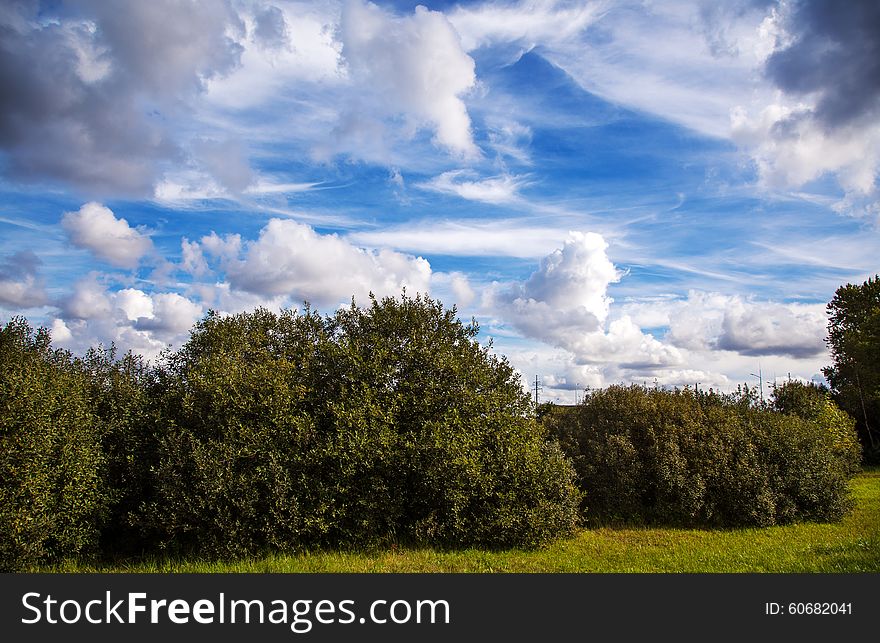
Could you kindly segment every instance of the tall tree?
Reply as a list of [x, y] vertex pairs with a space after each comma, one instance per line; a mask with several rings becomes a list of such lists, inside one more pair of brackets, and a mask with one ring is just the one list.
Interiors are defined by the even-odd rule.
[[834, 297], [828, 305], [829, 320], [827, 341], [834, 363], [823, 370], [840, 406], [855, 418], [867, 461], [876, 462], [880, 459], [880, 276], [876, 275], [860, 285], [847, 284], [837, 289]]

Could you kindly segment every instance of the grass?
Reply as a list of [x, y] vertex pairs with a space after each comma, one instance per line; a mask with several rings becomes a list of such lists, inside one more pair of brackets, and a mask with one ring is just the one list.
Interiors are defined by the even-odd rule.
[[153, 559], [100, 565], [74, 560], [33, 571], [60, 572], [139, 572], [236, 573], [441, 572], [481, 573], [486, 572], [705, 572], [720, 573], [743, 572], [880, 572], [880, 468], [872, 468], [856, 476], [851, 485], [856, 508], [839, 523], [808, 523], [778, 527], [722, 531], [655, 528], [607, 528], [582, 530], [572, 537], [554, 542], [539, 550], [488, 551], [475, 549], [448, 551], [428, 549], [410, 549], [355, 552], [315, 552], [296, 555], [272, 554], [259, 558], [225, 562], [169, 559]]

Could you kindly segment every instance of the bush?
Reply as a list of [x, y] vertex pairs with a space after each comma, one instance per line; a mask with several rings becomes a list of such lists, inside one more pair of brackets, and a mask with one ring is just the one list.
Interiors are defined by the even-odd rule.
[[617, 522], [724, 527], [779, 524], [800, 520], [839, 520], [849, 505], [847, 482], [853, 471], [851, 447], [841, 448], [840, 436], [818, 421], [752, 407], [741, 400], [713, 394], [614, 386], [591, 395], [571, 413], [549, 415], [547, 424], [573, 462], [584, 497], [583, 513], [591, 523]]
[[823, 431], [835, 454], [848, 464], [848, 468], [854, 473], [860, 469], [862, 457], [861, 448], [854, 418], [840, 408], [833, 400], [830, 392], [826, 387], [814, 384], [795, 381], [790, 381], [774, 388], [772, 407], [776, 410], [789, 415], [794, 415], [817, 424]]
[[23, 319], [13, 319], [0, 332], [0, 571], [10, 571], [20, 569], [61, 556], [88, 553], [95, 548], [108, 503], [100, 473], [104, 462], [96, 419], [90, 407], [87, 380], [67, 352], [51, 350], [49, 334], [44, 328], [34, 332]]
[[533, 545], [572, 530], [576, 522], [578, 497], [571, 467], [530, 418], [530, 404], [513, 369], [476, 342], [477, 325], [463, 325], [452, 311], [429, 299], [404, 297], [373, 300], [368, 308], [352, 306], [324, 319], [312, 311], [272, 313], [264, 310], [227, 317], [211, 314], [196, 326], [188, 343], [168, 358], [159, 375], [162, 414], [154, 497], [145, 516], [145, 524], [162, 535], [164, 544], [235, 556], [268, 548], [288, 550], [309, 546], [364, 544], [411, 541], [445, 545]]
[[152, 390], [154, 385], [152, 371], [142, 357], [129, 353], [117, 360], [115, 346], [90, 348], [82, 358], [76, 360], [76, 365], [85, 376], [90, 405], [96, 424], [104, 459], [104, 465], [101, 470], [102, 482], [107, 494], [108, 515], [101, 531], [101, 551], [119, 554], [133, 554], [150, 546], [144, 541], [138, 522], [140, 507], [150, 494], [151, 467], [156, 463], [157, 431], [154, 421]]

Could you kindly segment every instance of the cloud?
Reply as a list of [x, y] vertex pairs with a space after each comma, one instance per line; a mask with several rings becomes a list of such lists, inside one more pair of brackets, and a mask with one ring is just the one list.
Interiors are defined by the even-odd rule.
[[714, 351], [730, 351], [746, 357], [763, 356], [785, 356], [797, 359], [812, 358], [826, 354], [825, 340], [827, 321], [824, 304], [784, 303], [756, 300], [739, 296], [701, 291], [690, 291], [687, 297], [624, 305], [621, 310], [638, 322], [649, 327], [666, 327], [665, 341], [676, 347], [705, 354]]
[[467, 180], [476, 175], [472, 172], [467, 170], [455, 170], [446, 172], [426, 182], [417, 184], [419, 188], [446, 194], [456, 195], [464, 199], [493, 204], [503, 204], [513, 202], [517, 200], [519, 189], [526, 184], [526, 177], [506, 174], [499, 176], [476, 180]]
[[258, 240], [242, 243], [238, 235], [221, 238], [213, 234], [202, 239], [201, 244], [210, 253], [223, 258], [226, 276], [234, 289], [269, 297], [283, 295], [299, 301], [306, 300], [321, 305], [336, 305], [354, 296], [361, 301], [365, 301], [371, 291], [378, 296], [399, 294], [402, 288], [427, 293], [430, 284], [431, 270], [427, 260], [385, 249], [375, 251], [360, 248], [335, 235], [321, 235], [309, 226], [289, 220], [272, 219], [261, 231]]
[[189, 331], [195, 323], [203, 314], [202, 306], [176, 293], [159, 293], [150, 296], [151, 310], [146, 314], [138, 316], [134, 327], [139, 330], [151, 331], [155, 335], [167, 338], [175, 338]]
[[477, 294], [466, 275], [458, 270], [450, 273], [436, 272], [431, 274], [431, 293], [433, 297], [438, 299], [448, 306], [456, 305], [461, 313], [462, 309], [466, 309], [475, 301]]
[[521, 0], [520, 2], [508, 4], [488, 2], [475, 6], [459, 5], [448, 15], [461, 37], [465, 51], [471, 51], [480, 47], [498, 43], [518, 43], [523, 50], [528, 50], [544, 42], [570, 39], [598, 18], [604, 11], [604, 3], [562, 2], [551, 0]]
[[221, 140], [205, 139], [199, 139], [193, 142], [193, 153], [198, 161], [218, 184], [233, 194], [242, 193], [254, 180], [254, 174], [248, 162], [246, 150], [240, 141], [232, 139]]
[[557, 248], [565, 238], [565, 233], [556, 228], [531, 226], [519, 220], [496, 219], [489, 221], [416, 221], [405, 226], [392, 227], [381, 230], [350, 233], [347, 238], [356, 243], [374, 246], [394, 247], [399, 250], [455, 256], [494, 256], [539, 259], [545, 256]]
[[802, 96], [811, 96], [815, 102], [813, 113], [818, 122], [830, 129], [877, 117], [880, 113], [880, 7], [874, 0], [852, 0], [842, 9], [839, 2], [831, 0], [813, 0], [809, 2], [795, 2], [785, 26], [791, 37], [791, 42], [773, 53], [767, 60], [766, 73], [775, 85], [787, 93]]
[[[555, 250], [541, 261], [540, 268], [531, 275], [527, 281], [514, 285], [505, 295], [513, 307], [524, 310], [543, 308], [575, 316], [574, 324], [584, 330], [583, 324], [593, 327], [585, 330], [594, 330], [605, 321], [611, 300], [607, 296], [607, 289], [610, 283], [618, 281], [622, 277], [606, 255], [607, 244], [602, 236], [595, 233], [570, 232], [562, 248]], [[560, 324], [559, 320], [549, 321], [551, 325]]]
[[751, 116], [744, 108], [732, 111], [733, 136], [735, 141], [750, 151], [755, 160], [762, 179], [771, 188], [785, 188], [798, 187], [819, 178], [827, 172], [836, 173], [842, 186], [849, 191], [869, 195], [874, 189], [877, 169], [880, 165], [880, 125], [860, 127], [840, 127], [831, 132], [821, 125], [807, 107], [792, 108], [781, 104], [773, 104], [766, 107], [756, 116]]
[[241, 49], [229, 36], [240, 22], [228, 2], [178, 2], [171, 0], [132, 3], [122, 11], [112, 3], [86, 0], [74, 4], [17, 3], [0, 10], [0, 85], [5, 89], [0, 106], [0, 147], [5, 153], [5, 172], [16, 179], [29, 182], [60, 181], [83, 191], [133, 195], [148, 195], [166, 163], [180, 160], [185, 154], [174, 131], [174, 122], [192, 113], [192, 99], [203, 90], [205, 80], [229, 72], [237, 64]]
[[282, 10], [275, 6], [258, 7], [254, 14], [253, 37], [260, 46], [271, 49], [279, 49], [289, 46], [289, 30]]
[[181, 239], [181, 270], [196, 277], [202, 276], [209, 272], [209, 268], [204, 256], [202, 249], [198, 242], [191, 242], [186, 238]]
[[191, 328], [204, 312], [202, 305], [177, 293], [149, 293], [131, 287], [111, 292], [103, 282], [101, 275], [93, 273], [76, 283], [71, 293], [59, 303], [60, 316], [52, 321], [53, 338], [58, 345], [81, 351], [99, 343], [108, 344], [112, 342], [123, 351], [132, 350], [153, 360], [167, 346], [181, 343]]
[[733, 138], [754, 156], [763, 182], [773, 188], [797, 188], [828, 173], [835, 174], [848, 196], [838, 204], [840, 212], [873, 218], [876, 213], [878, 198], [876, 181], [880, 164], [880, 75], [876, 61], [880, 55], [880, 7], [869, 0], [848, 3], [844, 12], [837, 3], [824, 0], [808, 2], [782, 3], [774, 16], [778, 29], [778, 45], [766, 59], [763, 69], [765, 76], [780, 91], [772, 100], [746, 107], [739, 105], [732, 113]]
[[622, 273], [617, 270], [606, 254], [607, 244], [601, 235], [590, 232], [570, 232], [562, 248], [556, 249], [542, 260], [538, 269], [525, 281], [513, 283], [489, 293], [488, 305], [526, 336], [569, 351], [574, 364], [606, 364], [613, 362], [623, 369], [637, 370], [649, 367], [664, 367], [680, 364], [683, 359], [677, 350], [644, 333], [628, 316], [608, 321], [611, 299], [608, 295], [609, 285], [620, 280]]
[[97, 257], [117, 267], [126, 268], [133, 268], [137, 266], [141, 258], [153, 249], [152, 240], [142, 232], [129, 226], [128, 222], [123, 218], [117, 219], [110, 209], [96, 202], [88, 202], [75, 212], [65, 212], [61, 222], [62, 226], [75, 246], [89, 250]]
[[817, 356], [825, 352], [824, 338], [826, 333], [827, 317], [818, 310], [822, 306], [785, 306], [770, 304], [750, 304], [734, 299], [725, 311], [716, 345], [718, 349], [735, 351], [743, 355], [755, 356], [768, 355], [782, 355], [798, 358]]
[[0, 304], [18, 308], [27, 308], [44, 305], [48, 301], [43, 282], [38, 276], [38, 270], [42, 262], [36, 254], [28, 249], [17, 252], [0, 262]]
[[464, 51], [456, 31], [442, 13], [418, 5], [411, 16], [398, 17], [371, 3], [360, 0], [348, 0], [344, 4], [340, 26], [342, 50], [351, 79], [358, 87], [361, 95], [358, 104], [351, 106], [346, 120], [337, 131], [341, 139], [361, 136], [366, 144], [372, 144], [377, 136], [381, 138], [382, 122], [402, 116], [411, 133], [428, 126], [434, 133], [434, 143], [465, 159], [479, 157], [480, 153], [473, 141], [470, 116], [461, 97], [476, 84], [475, 63]]

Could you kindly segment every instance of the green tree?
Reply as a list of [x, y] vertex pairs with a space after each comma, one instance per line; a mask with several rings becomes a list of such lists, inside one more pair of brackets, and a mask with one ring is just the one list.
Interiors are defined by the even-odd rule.
[[89, 553], [96, 548], [100, 528], [105, 520], [107, 500], [101, 478], [104, 461], [96, 418], [91, 406], [87, 379], [67, 351], [52, 350], [49, 332], [43, 328], [33, 331], [24, 319], [15, 318], [0, 330], [0, 570], [10, 571], [63, 556]]
[[307, 308], [304, 312], [260, 310], [227, 317], [211, 314], [197, 324], [188, 342], [162, 365], [157, 382], [161, 391], [159, 457], [154, 476], [155, 495], [145, 520], [170, 545], [198, 548], [222, 555], [235, 555], [267, 548], [289, 550], [307, 546], [369, 544], [403, 541], [451, 545], [532, 545], [571, 530], [576, 523], [578, 498], [570, 465], [534, 422], [529, 399], [510, 364], [476, 342], [477, 324], [462, 324], [453, 310], [426, 297], [372, 299], [367, 307], [352, 305], [324, 318]]
[[[564, 452], [572, 459], [584, 497], [584, 516], [594, 524], [616, 522], [724, 527], [773, 525], [799, 520], [838, 520], [849, 507], [848, 481], [852, 474], [854, 436], [851, 424], [838, 426], [839, 417], [804, 418], [772, 411], [741, 392], [731, 396], [682, 390], [670, 391], [632, 386], [613, 386], [595, 391], [571, 412], [548, 415], [545, 420], [552, 434], [556, 435]], [[828, 421], [836, 430], [829, 430], [821, 423]]]
[[83, 357], [75, 359], [76, 365], [85, 377], [90, 409], [94, 415], [104, 458], [104, 466], [102, 470], [103, 484], [107, 492], [109, 514], [101, 534], [101, 548], [103, 552], [132, 553], [150, 546], [142, 540], [137, 517], [143, 503], [150, 494], [150, 469], [156, 463], [157, 431], [154, 420], [154, 372], [143, 358], [129, 351], [121, 358], [117, 358], [115, 345], [90, 348]]
[[860, 285], [847, 284], [838, 288], [827, 308], [829, 319], [827, 343], [834, 363], [823, 370], [839, 405], [856, 419], [858, 432], [864, 451], [866, 461], [880, 462], [880, 276], [875, 276]]
[[834, 402], [827, 387], [810, 382], [806, 383], [794, 380], [774, 387], [771, 408], [781, 413], [796, 416], [815, 423], [823, 430], [826, 437], [832, 446], [835, 454], [848, 464], [850, 470], [854, 472], [860, 468], [862, 453], [854, 419]]

